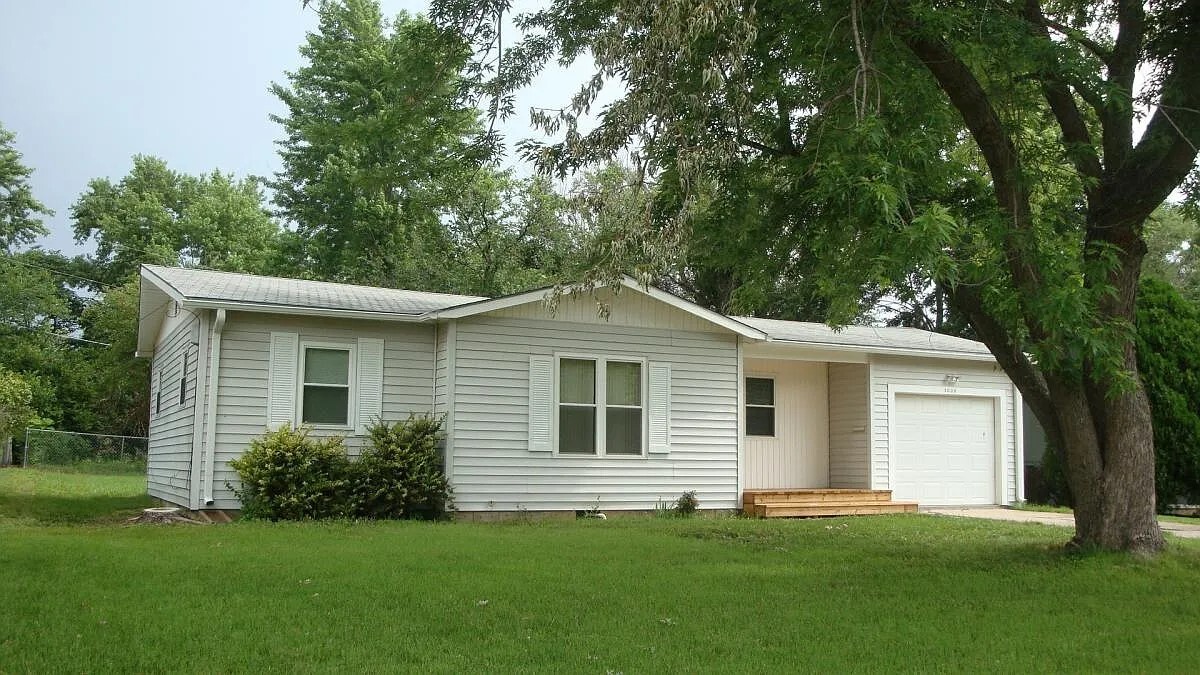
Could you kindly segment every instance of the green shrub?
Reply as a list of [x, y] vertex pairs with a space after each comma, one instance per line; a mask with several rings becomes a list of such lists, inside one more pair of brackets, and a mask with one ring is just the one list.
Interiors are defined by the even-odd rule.
[[1156, 458], [1156, 490], [1158, 508], [1162, 510], [1175, 503], [1195, 503], [1200, 501], [1200, 308], [1184, 299], [1171, 285], [1156, 279], [1143, 279], [1139, 291], [1137, 314], [1137, 350], [1138, 366], [1151, 404]]
[[450, 507], [451, 491], [444, 471], [440, 444], [444, 437], [440, 420], [427, 417], [410, 417], [407, 421], [392, 423], [380, 422], [370, 427], [368, 444], [360, 458], [352, 465], [351, 498], [355, 515], [365, 518], [378, 519], [394, 518], [437, 519], [444, 517]]
[[342, 517], [348, 515], [350, 467], [341, 436], [322, 439], [310, 439], [307, 430], [284, 427], [252, 441], [247, 452], [229, 463], [238, 473], [241, 483], [234, 491], [243, 506], [243, 514], [248, 517], [275, 520], [294, 520]]
[[674, 507], [675, 514], [681, 517], [690, 517], [698, 510], [699, 502], [696, 491], [690, 490], [683, 493], [676, 501]]
[[445, 517], [450, 507], [450, 487], [444, 473], [440, 447], [443, 437], [440, 420], [414, 416], [405, 422], [375, 424], [370, 428], [368, 444], [358, 461], [349, 461], [341, 437], [316, 440], [309, 437], [307, 429], [281, 428], [253, 441], [245, 454], [229, 464], [238, 472], [241, 484], [233, 490], [243, 505], [245, 517], [275, 520], [296, 520], [344, 517], [378, 519], [410, 518], [417, 519], [435, 519]]

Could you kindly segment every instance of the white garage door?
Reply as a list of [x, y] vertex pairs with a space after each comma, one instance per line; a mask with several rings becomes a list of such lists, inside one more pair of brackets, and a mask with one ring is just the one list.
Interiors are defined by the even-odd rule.
[[896, 398], [894, 465], [892, 474], [893, 500], [914, 501], [924, 505], [996, 504], [996, 441], [993, 398], [898, 394]]

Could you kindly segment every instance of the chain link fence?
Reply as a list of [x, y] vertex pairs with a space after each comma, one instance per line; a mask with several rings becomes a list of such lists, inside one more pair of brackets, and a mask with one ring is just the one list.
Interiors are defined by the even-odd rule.
[[26, 430], [23, 463], [25, 467], [51, 467], [86, 473], [117, 474], [144, 474], [146, 470], [148, 439], [144, 437], [94, 434], [30, 428]]

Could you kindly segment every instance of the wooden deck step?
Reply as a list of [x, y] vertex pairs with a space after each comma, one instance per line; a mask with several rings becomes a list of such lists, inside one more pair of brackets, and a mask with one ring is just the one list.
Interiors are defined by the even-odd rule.
[[917, 512], [917, 504], [909, 502], [881, 502], [877, 503], [857, 502], [832, 502], [801, 504], [787, 503], [760, 504], [753, 507], [754, 515], [764, 518], [787, 518], [873, 515]]
[[886, 490], [836, 489], [808, 489], [804, 490], [782, 490], [762, 491], [756, 490], [746, 491], [743, 496], [743, 504], [792, 503], [857, 502], [878, 503], [891, 501], [891, 492]]

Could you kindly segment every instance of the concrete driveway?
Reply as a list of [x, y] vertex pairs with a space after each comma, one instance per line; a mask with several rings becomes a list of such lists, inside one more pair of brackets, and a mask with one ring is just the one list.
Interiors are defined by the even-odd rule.
[[[977, 518], [1018, 522], [1033, 522], [1071, 528], [1075, 525], [1073, 515], [1068, 513], [1031, 511], [996, 507], [980, 507], [976, 508], [938, 508], [920, 509], [925, 513], [948, 516]], [[1161, 529], [1178, 537], [1200, 539], [1200, 524], [1189, 524], [1160, 521]]]

